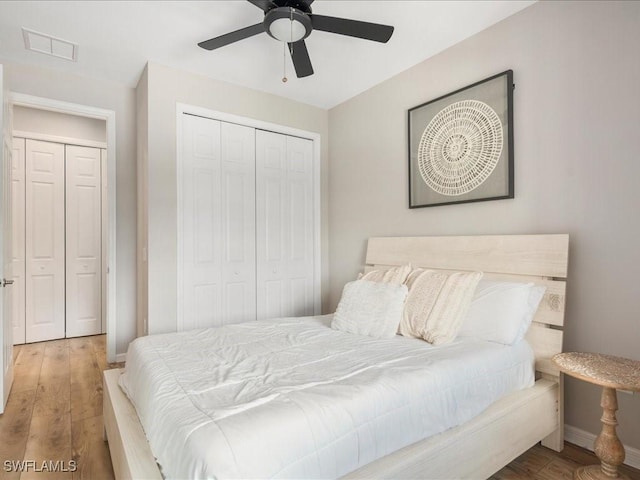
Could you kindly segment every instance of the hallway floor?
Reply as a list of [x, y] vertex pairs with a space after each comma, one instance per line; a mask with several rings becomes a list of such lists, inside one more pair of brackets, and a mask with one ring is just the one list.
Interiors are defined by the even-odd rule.
[[[22, 345], [14, 347], [15, 371], [14, 380], [6, 411], [0, 418], [0, 438], [1, 478], [26, 480], [34, 478], [44, 480], [48, 478], [65, 479], [113, 479], [113, 473], [108, 448], [102, 437], [103, 426], [102, 415], [102, 370], [110, 368], [106, 361], [106, 335], [66, 339]], [[7, 472], [3, 461], [7, 460], [31, 460], [42, 471], [42, 461], [61, 461], [58, 468], [73, 470], [70, 461], [74, 460], [77, 466], [76, 472], [36, 472], [32, 465], [29, 472]]]

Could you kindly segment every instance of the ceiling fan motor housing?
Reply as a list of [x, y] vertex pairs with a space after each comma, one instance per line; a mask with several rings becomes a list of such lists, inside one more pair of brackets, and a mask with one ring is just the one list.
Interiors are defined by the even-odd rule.
[[301, 10], [291, 7], [280, 7], [272, 9], [265, 13], [264, 24], [266, 32], [273, 38], [279, 41], [290, 42], [296, 42], [307, 38], [313, 30], [312, 22], [308, 14]]

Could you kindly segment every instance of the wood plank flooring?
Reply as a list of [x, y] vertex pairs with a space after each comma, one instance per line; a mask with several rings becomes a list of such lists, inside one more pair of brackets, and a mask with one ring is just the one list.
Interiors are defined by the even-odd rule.
[[[113, 479], [113, 472], [107, 444], [103, 441], [102, 400], [102, 385], [101, 370], [122, 365], [109, 366], [106, 362], [105, 335], [98, 336], [67, 339], [16, 346], [14, 350], [15, 377], [5, 414], [0, 416], [0, 478], [28, 480], [65, 479]], [[42, 471], [42, 461], [63, 462], [58, 467], [58, 472], [37, 471], [32, 465], [27, 472], [7, 472], [3, 465], [5, 460], [31, 460]], [[77, 467], [75, 472], [59, 470], [72, 470], [72, 460]]]
[[[538, 444], [529, 450], [491, 477], [490, 480], [572, 480], [574, 470], [580, 466], [600, 463], [593, 453], [570, 443], [565, 442], [565, 447], [562, 452], [558, 453], [548, 449]], [[640, 471], [624, 465], [619, 470], [633, 480], [640, 480]]]
[[[51, 478], [60, 479], [110, 480], [114, 478], [107, 444], [103, 441], [102, 396], [101, 371], [108, 368], [117, 368], [123, 365], [108, 365], [106, 361], [105, 336], [101, 335], [16, 346], [14, 350], [15, 378], [5, 414], [0, 416], [0, 479], [43, 480]], [[567, 443], [560, 455], [539, 445], [534, 447], [493, 476], [491, 480], [549, 480], [572, 479], [573, 471], [577, 466], [598, 463], [591, 452]], [[76, 472], [7, 472], [4, 468], [4, 460], [33, 460], [40, 466], [42, 461], [64, 461], [67, 468], [73, 460], [77, 466]], [[622, 470], [633, 480], [640, 480], [640, 471], [625, 466]]]

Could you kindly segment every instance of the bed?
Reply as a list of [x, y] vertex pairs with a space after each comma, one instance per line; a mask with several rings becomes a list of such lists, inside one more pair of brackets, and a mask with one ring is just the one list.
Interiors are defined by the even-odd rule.
[[[546, 287], [546, 293], [527, 336], [528, 345], [522, 346], [519, 360], [499, 357], [503, 352], [492, 354], [503, 365], [529, 361], [526, 351], [531, 344], [536, 367], [535, 379], [520, 375], [522, 384], [535, 383], [528, 388], [519, 387], [503, 398], [495, 387], [497, 401], [470, 393], [457, 427], [441, 429], [423, 440], [417, 440], [425, 432], [414, 432], [411, 425], [404, 426], [407, 437], [396, 442], [385, 440], [383, 447], [372, 447], [378, 454], [372, 456], [366, 448], [346, 454], [344, 448], [329, 448], [319, 468], [305, 466], [287, 471], [287, 463], [282, 463], [268, 475], [284, 477], [301, 476], [301, 472], [312, 472], [310, 476], [360, 478], [486, 478], [539, 441], [550, 448], [561, 450], [563, 442], [562, 384], [558, 371], [551, 365], [550, 356], [561, 351], [568, 248], [568, 237], [564, 235], [526, 235], [517, 236], [371, 238], [368, 245], [365, 271], [408, 264], [442, 270], [481, 270], [488, 277], [507, 280], [531, 281]], [[104, 409], [105, 429], [117, 478], [162, 478], [135, 409], [118, 385], [121, 370], [105, 371], [105, 398]], [[286, 328], [298, 328], [291, 341], [296, 342], [295, 335], [305, 339], [320, 337], [330, 319], [320, 317], [300, 320], [284, 319], [264, 324], [265, 332]], [[171, 342], [192, 342], [194, 335], [152, 338], [148, 350], [167, 348], [167, 358], [176, 355]], [[168, 419], [177, 402], [169, 408], [150, 406], [140, 410], [148, 431], [157, 429], [145, 416], [154, 415]], [[469, 355], [467, 341], [453, 343], [450, 348], [467, 364], [475, 363]], [[166, 432], [149, 432], [149, 438], [158, 446], [158, 438], [167, 440], [159, 444], [170, 445], [169, 434], [181, 428], [177, 424]], [[381, 422], [379, 437], [389, 439], [400, 435], [388, 429], [398, 420], [390, 414], [391, 422]], [[404, 356], [432, 355], [415, 340], [402, 343], [413, 352]], [[392, 392], [398, 388], [393, 382], [409, 365], [397, 364], [392, 376], [378, 383], [389, 385]], [[250, 418], [258, 430], [268, 431], [269, 421], [260, 416]], [[440, 417], [429, 418], [425, 409], [424, 428], [440, 423]], [[329, 336], [328, 343], [318, 348], [329, 350], [339, 339]], [[236, 471], [236, 476], [256, 476], [256, 470]], [[423, 392], [416, 386], [415, 398], [427, 395], [429, 385], [425, 384]], [[298, 434], [300, 441], [288, 450], [304, 447], [304, 435]], [[316, 423], [330, 426], [332, 417], [328, 415]], [[285, 449], [276, 449], [279, 456], [296, 455]], [[320, 412], [331, 410], [331, 402], [319, 405]], [[228, 404], [229, 415], [244, 406]], [[299, 405], [310, 404], [309, 397], [298, 397]], [[357, 346], [344, 345], [340, 348], [357, 353]], [[151, 386], [141, 386], [147, 392], [157, 392]], [[392, 354], [381, 362], [395, 362]], [[322, 371], [338, 367], [323, 364]], [[237, 334], [238, 329], [230, 328], [229, 335]], [[133, 366], [146, 364], [132, 359]], [[346, 416], [357, 415], [358, 410], [352, 410]], [[350, 457], [359, 457], [356, 463], [350, 463]], [[470, 371], [471, 378], [479, 376], [478, 372]], [[405, 402], [401, 396], [391, 402]], [[239, 398], [237, 390], [229, 398]], [[459, 383], [472, 383], [468, 377]], [[332, 428], [348, 422], [335, 422]], [[340, 466], [332, 470], [331, 461]], [[269, 408], [279, 408], [276, 401]], [[207, 336], [206, 331], [194, 336]], [[381, 370], [374, 375], [379, 380]], [[197, 417], [191, 421], [203, 423]], [[205, 410], [201, 405], [194, 411]], [[223, 457], [214, 461], [224, 462]]]

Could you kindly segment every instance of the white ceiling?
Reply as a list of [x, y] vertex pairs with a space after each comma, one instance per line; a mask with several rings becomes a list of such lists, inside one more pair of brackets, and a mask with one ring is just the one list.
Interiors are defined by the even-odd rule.
[[[147, 60], [286, 97], [323, 108], [330, 108], [416, 64], [534, 3], [530, 0], [516, 1], [371, 1], [317, 0], [312, 6], [314, 13], [393, 25], [396, 31], [387, 45], [318, 31], [306, 40], [315, 74], [303, 79], [296, 78], [290, 59], [286, 54], [287, 83], [283, 83], [283, 45], [264, 33], [214, 51], [206, 51], [196, 46], [198, 42], [262, 21], [263, 11], [248, 2], [240, 0], [205, 2], [185, 1], [26, 1], [22, 2], [0, 1], [0, 60], [48, 67], [90, 77], [108, 79], [134, 88]], [[25, 50], [21, 26], [79, 44], [77, 63]]]

